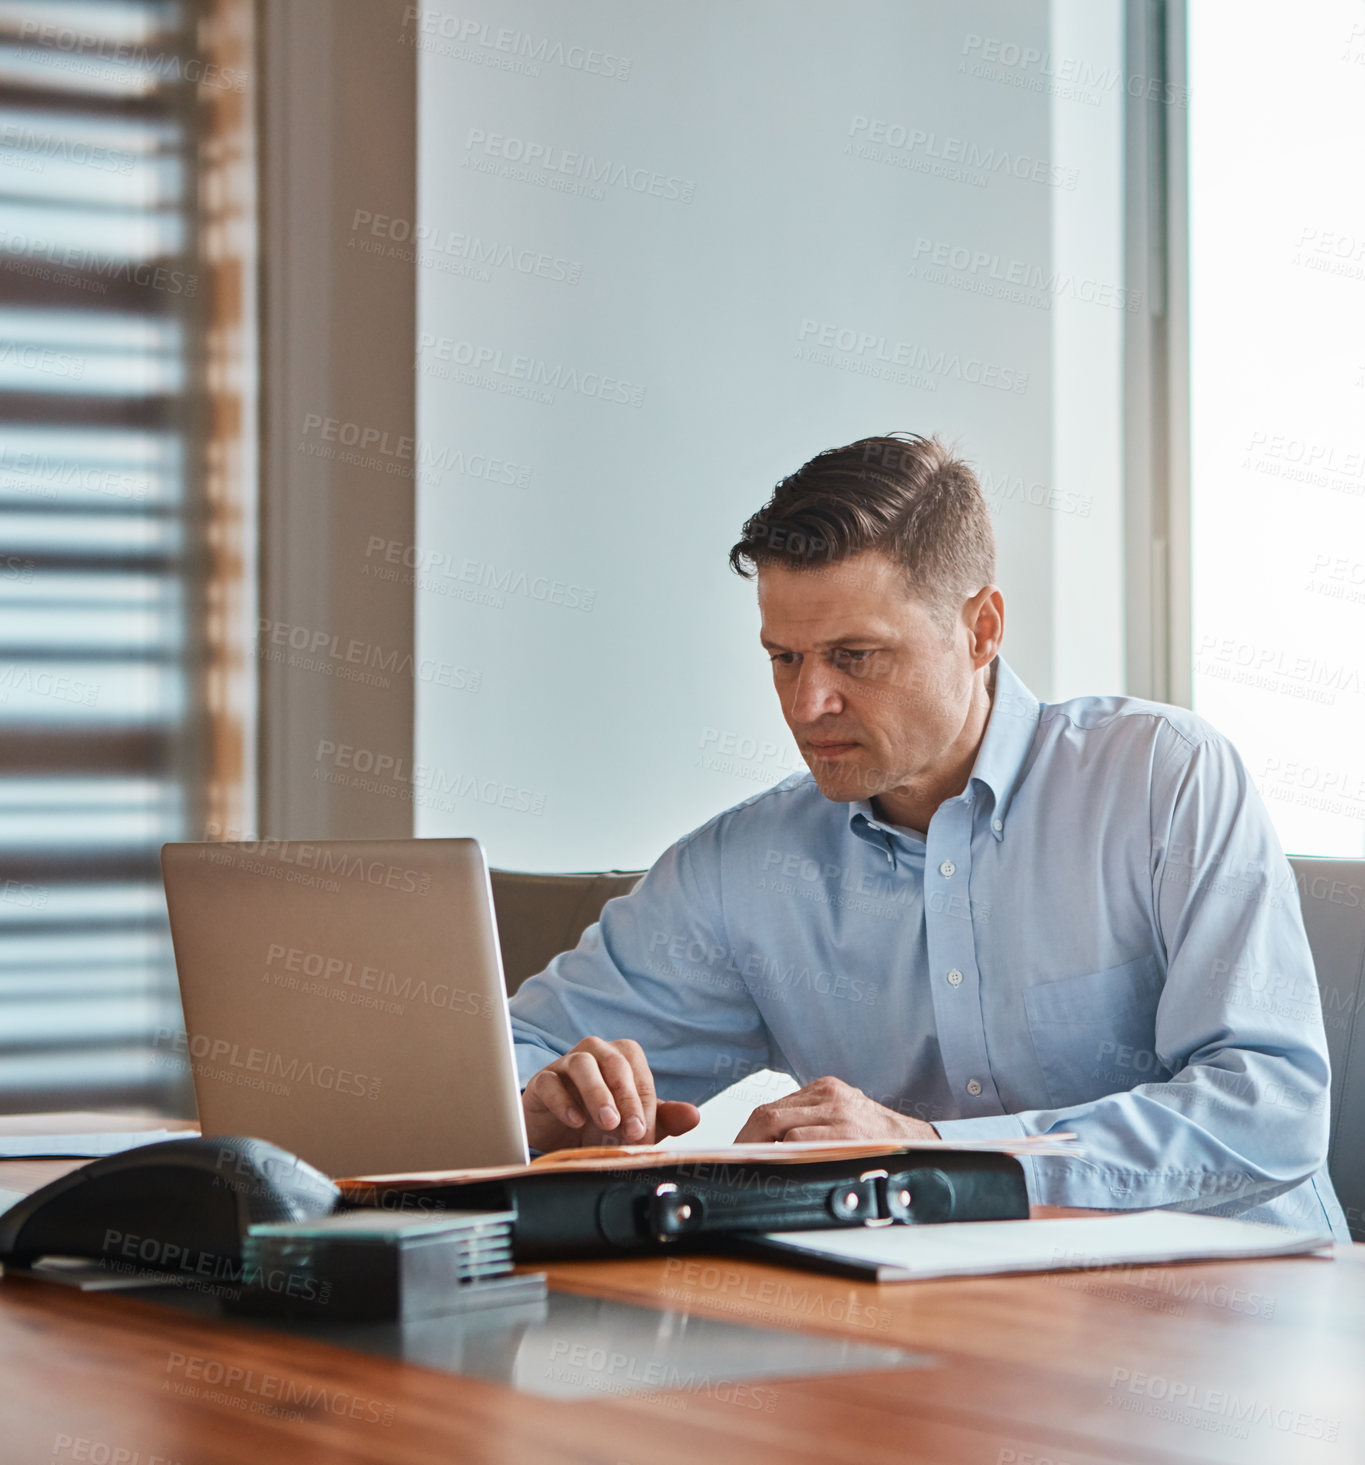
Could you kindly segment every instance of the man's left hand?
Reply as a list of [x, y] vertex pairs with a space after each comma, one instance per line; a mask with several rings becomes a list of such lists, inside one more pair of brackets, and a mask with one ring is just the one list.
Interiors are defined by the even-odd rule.
[[784, 1098], [755, 1108], [734, 1142], [790, 1141], [891, 1140], [900, 1143], [939, 1136], [931, 1124], [905, 1116], [874, 1102], [865, 1093], [834, 1077], [822, 1077]]

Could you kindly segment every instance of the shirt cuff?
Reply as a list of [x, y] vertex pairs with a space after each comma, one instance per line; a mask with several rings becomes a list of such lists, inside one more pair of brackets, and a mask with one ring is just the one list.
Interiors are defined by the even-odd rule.
[[[933, 1121], [933, 1127], [947, 1143], [970, 1141], [1002, 1141], [1026, 1137], [1029, 1133], [1019, 1115], [1005, 1114], [971, 1118]], [[1031, 1204], [1037, 1203], [1037, 1178], [1034, 1171], [1034, 1158], [1030, 1156], [1015, 1156], [1023, 1168], [1028, 1196]]]

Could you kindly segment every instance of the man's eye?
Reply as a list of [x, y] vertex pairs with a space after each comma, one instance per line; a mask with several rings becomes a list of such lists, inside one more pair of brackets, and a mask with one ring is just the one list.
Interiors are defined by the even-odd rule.
[[838, 670], [852, 677], [863, 679], [884, 676], [886, 669], [885, 659], [874, 649], [866, 649], [858, 650], [840, 647], [833, 652], [831, 659], [833, 666]]
[[789, 652], [783, 652], [770, 655], [770, 662], [783, 665], [791, 665], [794, 661], [794, 654]]

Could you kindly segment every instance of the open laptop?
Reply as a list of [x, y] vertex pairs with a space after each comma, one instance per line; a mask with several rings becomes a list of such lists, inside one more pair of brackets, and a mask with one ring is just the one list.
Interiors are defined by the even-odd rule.
[[482, 850], [474, 839], [449, 839], [166, 844], [162, 864], [186, 1032], [160, 1031], [157, 1041], [168, 1061], [190, 1063], [202, 1133], [263, 1137], [335, 1176], [526, 1162], [528, 1153], [489, 877]]

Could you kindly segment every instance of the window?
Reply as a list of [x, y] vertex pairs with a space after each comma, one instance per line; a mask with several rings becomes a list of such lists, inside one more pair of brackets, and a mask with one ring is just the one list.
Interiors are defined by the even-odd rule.
[[1365, 854], [1365, 439], [1365, 192], [1357, 184], [1365, 143], [1365, 17], [1359, 5], [1329, 0], [1295, 12], [1292, 26], [1274, 0], [1248, 0], [1229, 26], [1227, 8], [1210, 0], [1192, 0], [1189, 11], [1193, 706], [1236, 741], [1290, 852], [1338, 856]]
[[244, 292], [221, 292], [223, 218], [241, 202], [221, 186], [201, 210], [201, 190], [224, 179], [243, 110], [244, 75], [212, 62], [215, 49], [240, 43], [227, 5], [106, 0], [102, 3], [0, 4], [0, 1108], [15, 1109], [137, 1106], [192, 1113], [188, 1076], [166, 1038], [181, 1022], [158, 866], [162, 841], [198, 837], [216, 816], [229, 823], [243, 784], [242, 699], [232, 674], [243, 521], [229, 485], [240, 480], [240, 414], [222, 411], [242, 390], [213, 347], [242, 322]]

